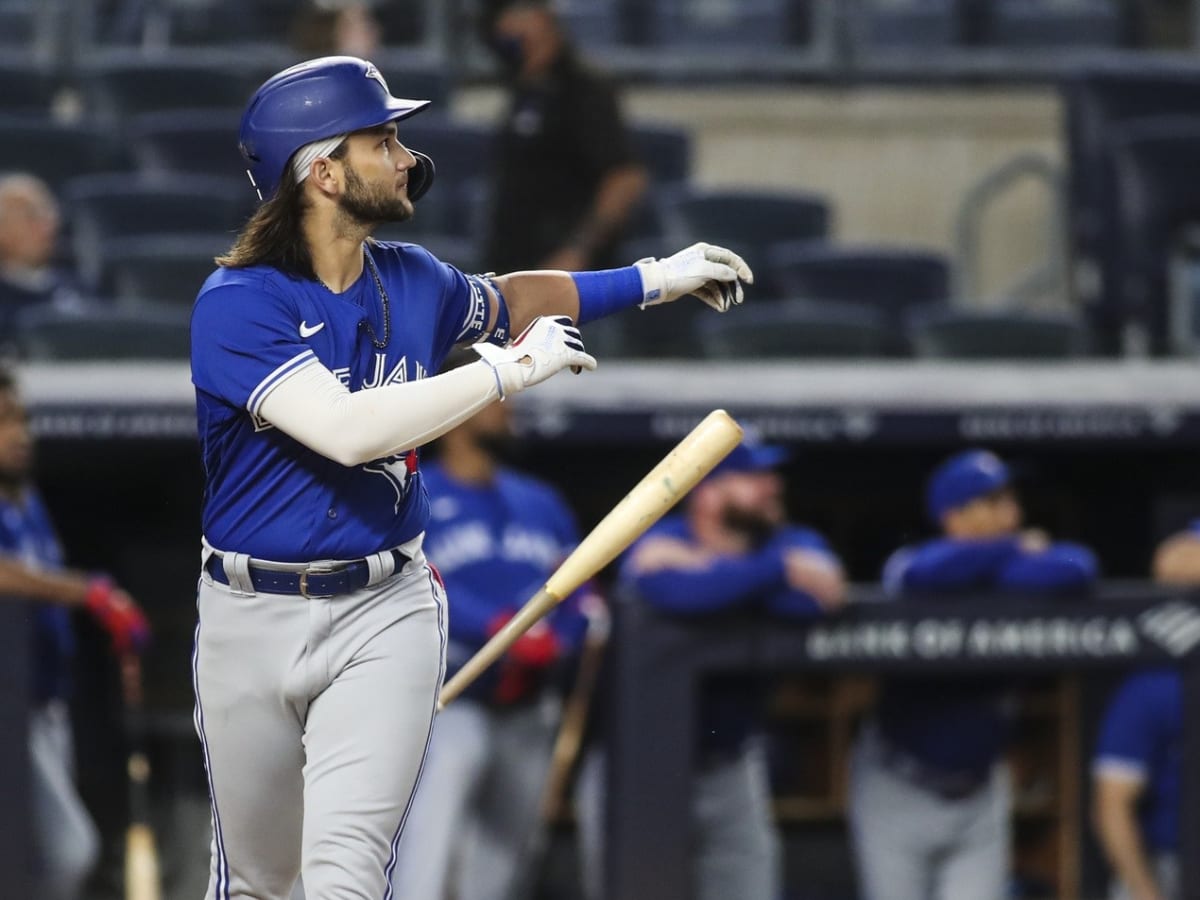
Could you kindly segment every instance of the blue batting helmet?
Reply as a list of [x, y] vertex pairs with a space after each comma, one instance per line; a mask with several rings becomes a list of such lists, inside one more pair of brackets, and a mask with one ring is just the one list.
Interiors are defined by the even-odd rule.
[[[247, 173], [262, 200], [273, 196], [293, 155], [305, 144], [403, 119], [422, 111], [431, 101], [394, 98], [377, 68], [369, 61], [349, 56], [333, 56], [311, 60], [283, 70], [266, 81], [253, 95], [242, 117], [239, 136], [239, 149], [248, 166]], [[431, 185], [434, 172], [431, 159], [412, 150], [418, 162], [409, 175], [409, 198], [415, 202]]]

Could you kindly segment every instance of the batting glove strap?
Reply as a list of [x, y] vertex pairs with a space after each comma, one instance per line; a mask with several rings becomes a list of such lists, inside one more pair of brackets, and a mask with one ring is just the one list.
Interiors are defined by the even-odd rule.
[[593, 370], [598, 366], [596, 360], [585, 352], [581, 334], [568, 316], [545, 316], [536, 318], [507, 348], [485, 343], [474, 344], [473, 348], [492, 369], [496, 378], [500, 399], [539, 383], [566, 367]]
[[649, 258], [638, 261], [635, 266], [641, 276], [643, 291], [642, 308], [673, 301], [687, 294], [693, 294], [719, 312], [724, 312], [734, 305], [741, 304], [744, 298], [742, 282], [753, 283], [753, 273], [744, 260], [737, 254], [723, 247], [700, 242], [664, 259]]

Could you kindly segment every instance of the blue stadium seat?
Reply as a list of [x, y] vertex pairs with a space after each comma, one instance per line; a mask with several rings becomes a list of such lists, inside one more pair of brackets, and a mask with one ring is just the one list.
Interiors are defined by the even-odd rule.
[[110, 123], [122, 122], [143, 113], [189, 109], [242, 109], [256, 86], [243, 67], [234, 65], [233, 61], [156, 58], [151, 60], [134, 56], [89, 61], [83, 64], [79, 78], [86, 115], [95, 121]]
[[33, 361], [164, 360], [185, 360], [189, 358], [189, 310], [143, 306], [135, 308], [117, 309], [101, 306], [90, 306], [81, 310], [67, 311], [41, 309], [24, 312], [17, 320], [17, 344], [22, 358]]
[[658, 187], [668, 187], [686, 182], [691, 178], [692, 162], [691, 134], [685, 129], [668, 126], [656, 126], [645, 124], [637, 124], [629, 128], [630, 137], [637, 155], [647, 169], [652, 183]]
[[875, 308], [896, 321], [914, 307], [948, 301], [950, 288], [950, 267], [945, 255], [936, 252], [895, 247], [843, 246], [820, 242], [788, 242], [772, 245], [768, 251], [771, 280], [789, 297], [863, 305]]
[[1168, 268], [1170, 254], [1182, 229], [1200, 225], [1200, 180], [1196, 176], [1200, 147], [1200, 116], [1174, 116], [1131, 122], [1114, 134], [1114, 162], [1116, 181], [1116, 259], [1123, 318], [1140, 323], [1148, 330], [1154, 349], [1166, 349], [1170, 343], [1169, 275]]
[[670, 196], [664, 203], [664, 214], [669, 232], [681, 246], [700, 240], [729, 247], [742, 255], [756, 272], [756, 283], [753, 289], [760, 296], [778, 294], [778, 288], [770, 283], [768, 246], [786, 241], [824, 239], [829, 235], [831, 214], [827, 200], [819, 195], [799, 192], [790, 193], [760, 189], [684, 189]]
[[1117, 4], [1108, 0], [1073, 0], [1069, 2], [1041, 0], [1004, 0], [990, 5], [984, 42], [1006, 48], [1116, 47], [1125, 43], [1126, 37], [1122, 11]]
[[[49, 116], [57, 90], [56, 79], [50, 74], [30, 66], [6, 63], [0, 63], [0, 113], [7, 115], [12, 114]], [[0, 29], [4, 22], [0, 17]]]
[[188, 307], [193, 303], [204, 281], [215, 269], [214, 257], [228, 250], [232, 242], [230, 235], [191, 234], [183, 237], [172, 235], [154, 235], [110, 240], [104, 245], [100, 291], [105, 295], [113, 297], [119, 304], [138, 303], [162, 303]]
[[925, 358], [1050, 360], [1077, 357], [1087, 350], [1086, 331], [1082, 322], [1074, 317], [1044, 314], [979, 311], [946, 310], [914, 316], [910, 324], [909, 335], [917, 355]]
[[222, 111], [192, 110], [149, 113], [138, 116], [132, 121], [129, 132], [131, 149], [140, 171], [153, 174], [181, 173], [235, 176], [245, 171], [245, 164], [238, 149], [238, 129], [241, 111], [231, 109]]
[[604, 48], [627, 41], [624, 31], [621, 0], [558, 0], [554, 8], [571, 35], [574, 42], [585, 48]]
[[44, 179], [57, 193], [73, 177], [85, 174], [124, 170], [129, 167], [129, 160], [111, 132], [85, 125], [64, 125], [39, 117], [0, 116], [0, 171], [28, 171]]
[[784, 0], [659, 0], [647, 14], [653, 43], [678, 47], [756, 47], [785, 45], [793, 41], [797, 31], [790, 4]]
[[208, 240], [218, 234], [232, 235], [253, 210], [254, 196], [242, 179], [201, 176], [176, 176], [160, 181], [132, 175], [94, 175], [71, 180], [64, 192], [64, 208], [69, 218], [71, 244], [81, 276], [92, 286], [99, 284], [107, 251], [115, 241], [142, 236], [199, 235]]
[[916, 52], [953, 46], [960, 41], [961, 33], [957, 0], [868, 0], [851, 8], [849, 27], [852, 41], [866, 52], [877, 50]]
[[894, 330], [883, 313], [867, 308], [797, 300], [784, 300], [772, 304], [746, 307], [731, 315], [706, 317], [697, 321], [697, 335], [705, 356], [714, 359], [793, 359], [871, 357], [887, 355], [891, 349]]

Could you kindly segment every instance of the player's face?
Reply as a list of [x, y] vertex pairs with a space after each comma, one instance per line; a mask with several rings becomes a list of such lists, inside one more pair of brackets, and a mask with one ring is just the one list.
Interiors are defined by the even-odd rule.
[[754, 538], [765, 537], [783, 523], [785, 515], [782, 478], [772, 471], [730, 473], [720, 477], [716, 485], [720, 489], [722, 502], [722, 518], [725, 524], [734, 530], [743, 532]]
[[0, 390], [0, 484], [10, 486], [19, 484], [26, 479], [31, 468], [33, 456], [33, 442], [28, 426], [28, 419], [26, 410], [12, 390]]
[[359, 223], [371, 225], [408, 220], [415, 210], [407, 192], [408, 173], [416, 163], [415, 159], [397, 139], [396, 126], [392, 124], [353, 135], [347, 139], [347, 152], [342, 161], [345, 175], [345, 187], [339, 202], [341, 210]]
[[1021, 526], [1022, 512], [1018, 501], [1012, 490], [1005, 488], [975, 499], [947, 515], [945, 522], [947, 534], [953, 537], [968, 539], [986, 539], [1015, 534]]

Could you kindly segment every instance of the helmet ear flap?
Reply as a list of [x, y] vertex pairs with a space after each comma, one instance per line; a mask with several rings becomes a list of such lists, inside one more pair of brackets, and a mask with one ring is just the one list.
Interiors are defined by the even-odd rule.
[[435, 175], [435, 167], [431, 158], [426, 154], [407, 148], [416, 160], [416, 165], [409, 170], [408, 179], [408, 196], [411, 202], [416, 203], [431, 188]]

